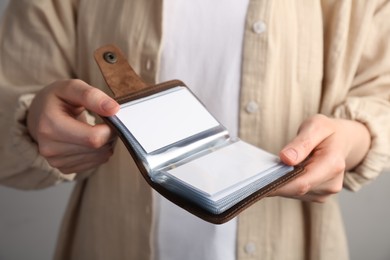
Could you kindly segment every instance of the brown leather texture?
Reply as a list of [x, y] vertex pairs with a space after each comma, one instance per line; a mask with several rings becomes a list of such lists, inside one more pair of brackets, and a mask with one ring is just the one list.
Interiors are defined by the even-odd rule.
[[[181, 80], [174, 80], [150, 86], [143, 82], [141, 78], [136, 74], [127, 61], [120, 49], [113, 45], [106, 45], [96, 50], [94, 55], [97, 63], [109, 88], [113, 91], [115, 99], [121, 104], [147, 96], [151, 95], [164, 90], [178, 86], [186, 86]], [[299, 166], [289, 173], [254, 193], [227, 210], [220, 214], [212, 214], [201, 207], [186, 199], [173, 193], [164, 187], [152, 181], [149, 176], [147, 170], [143, 164], [139, 159], [136, 153], [121, 131], [107, 118], [102, 118], [115, 129], [118, 135], [124, 143], [146, 181], [149, 185], [163, 196], [180, 207], [208, 222], [215, 224], [221, 224], [226, 222], [237, 216], [241, 212], [259, 200], [265, 197], [279, 187], [294, 179], [305, 172], [304, 168]]]
[[95, 59], [98, 64], [101, 71], [107, 84], [110, 88], [114, 95], [114, 97], [120, 97], [130, 93], [132, 93], [145, 88], [149, 86], [134, 72], [134, 71], [130, 66], [127, 60], [123, 54], [121, 50], [114, 45], [105, 45], [95, 51], [94, 54]]
[[181, 86], [186, 87], [186, 86], [182, 81], [178, 80], [173, 80], [169, 81], [154, 85], [146, 87], [145, 88], [138, 91], [129, 93], [125, 95], [119, 97], [114, 99], [120, 104], [122, 104], [128, 102], [148, 96], [174, 87]]

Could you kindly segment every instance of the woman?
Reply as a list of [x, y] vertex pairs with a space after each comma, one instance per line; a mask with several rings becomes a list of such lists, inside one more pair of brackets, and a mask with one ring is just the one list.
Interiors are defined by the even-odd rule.
[[[390, 109], [390, 52], [387, 45], [390, 35], [390, 25], [385, 21], [390, 12], [388, 1], [251, 1], [198, 2], [133, 0], [99, 1], [83, 0], [47, 1], [12, 1], [1, 28], [1, 121], [0, 180], [2, 184], [26, 189], [47, 187], [64, 180], [79, 180], [66, 213], [59, 240], [55, 259], [348, 259], [346, 243], [336, 197], [332, 195], [340, 191], [343, 185], [355, 191], [379, 174], [389, 157]], [[127, 54], [131, 64], [145, 81], [152, 82], [178, 78], [186, 82], [220, 121], [242, 139], [276, 154], [287, 164], [295, 165], [305, 160], [307, 173], [275, 192], [272, 197], [262, 200], [225, 225], [215, 226], [201, 221], [154, 195], [147, 186], [121, 143], [115, 144], [115, 137], [109, 127], [103, 124], [91, 125], [95, 119], [88, 111], [104, 116], [114, 115], [119, 106], [104, 93], [109, 93], [92, 58], [92, 51], [108, 42], [116, 43]]]

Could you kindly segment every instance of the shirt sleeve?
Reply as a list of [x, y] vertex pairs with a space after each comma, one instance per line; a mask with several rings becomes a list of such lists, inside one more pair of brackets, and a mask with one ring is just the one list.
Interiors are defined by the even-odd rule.
[[[10, 115], [9, 120], [9, 130], [4, 136], [8, 137], [3, 142], [1, 149], [2, 154], [1, 159], [1, 177], [0, 181], [2, 185], [9, 186], [16, 188], [25, 189], [43, 188], [65, 181], [73, 180], [75, 174], [63, 174], [58, 170], [50, 166], [44, 158], [39, 155], [37, 146], [32, 140], [25, 125], [27, 111], [34, 96], [33, 94], [27, 94], [21, 96], [16, 104], [16, 108], [13, 114]], [[2, 121], [7, 118], [5, 116]]]
[[374, 179], [388, 166], [390, 155], [390, 44], [390, 23], [387, 21], [390, 16], [390, 4], [388, 1], [379, 5], [371, 20], [361, 54], [357, 69], [353, 80], [352, 87], [345, 102], [336, 108], [334, 112], [334, 117], [359, 121], [366, 125], [371, 134], [371, 146], [364, 160], [354, 169], [346, 173], [344, 183], [346, 188], [355, 191], [359, 189], [365, 184]]
[[30, 136], [26, 124], [26, 116], [34, 94], [48, 84], [56, 80], [72, 78], [76, 76], [73, 71], [75, 60], [74, 55], [75, 35], [75, 9], [76, 1], [51, 1], [47, 0], [41, 1], [20, 0], [11, 2], [4, 15], [0, 29], [0, 94], [0, 184], [21, 189], [33, 189], [44, 188], [58, 183], [65, 180], [70, 180], [74, 179], [74, 174], [66, 175], [49, 165], [45, 159], [39, 154], [37, 146]]

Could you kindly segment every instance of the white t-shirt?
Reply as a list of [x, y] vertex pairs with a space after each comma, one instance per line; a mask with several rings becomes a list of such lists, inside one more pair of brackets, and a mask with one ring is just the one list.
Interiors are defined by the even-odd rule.
[[[243, 35], [246, 12], [249, 0], [196, 0], [190, 1], [164, 0], [163, 23], [163, 34], [161, 60], [160, 82], [172, 79], [181, 79], [192, 90], [208, 109], [229, 131], [232, 137], [237, 135], [238, 121], [240, 77]], [[236, 233], [237, 223], [236, 219], [222, 225], [213, 225], [202, 220], [174, 205], [159, 195], [155, 193], [154, 216], [156, 259], [161, 260], [204, 260], [213, 259], [234, 260], [236, 256]]]

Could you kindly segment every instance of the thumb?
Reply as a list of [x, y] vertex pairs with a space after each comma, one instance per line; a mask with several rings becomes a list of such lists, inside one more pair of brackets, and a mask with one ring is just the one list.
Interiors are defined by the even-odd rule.
[[285, 163], [289, 165], [296, 165], [304, 161], [314, 149], [316, 146], [316, 144], [311, 142], [309, 139], [305, 139], [300, 135], [299, 135], [293, 139], [290, 143], [283, 148], [279, 154], [281, 160]]
[[289, 165], [296, 165], [304, 161], [316, 147], [333, 133], [332, 129], [329, 125], [329, 119], [326, 117], [321, 115], [317, 115], [310, 118], [303, 123], [300, 128], [298, 135], [288, 144], [283, 148], [279, 154], [281, 160], [285, 163]]
[[101, 116], [111, 116], [115, 114], [119, 109], [119, 105], [117, 102], [102, 91], [80, 80], [67, 80], [66, 84], [62, 84], [61, 87], [56, 89], [56, 94], [59, 98], [72, 105], [77, 106], [81, 106]]

